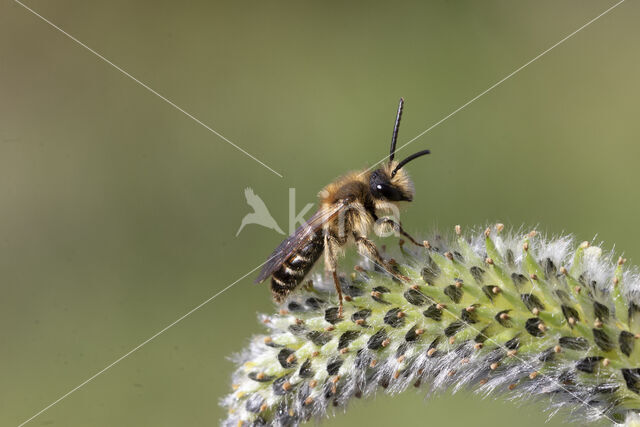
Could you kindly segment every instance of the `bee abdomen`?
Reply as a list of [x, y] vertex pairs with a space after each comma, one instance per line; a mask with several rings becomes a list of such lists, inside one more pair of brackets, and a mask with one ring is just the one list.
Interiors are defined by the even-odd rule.
[[324, 241], [322, 233], [319, 232], [304, 246], [289, 257], [284, 262], [272, 275], [271, 282], [271, 289], [275, 300], [280, 302], [294, 289], [299, 285], [321, 255], [324, 248]]
[[298, 269], [302, 268], [310, 262], [310, 258], [298, 253], [289, 258], [286, 262], [287, 267], [288, 267], [292, 269]]

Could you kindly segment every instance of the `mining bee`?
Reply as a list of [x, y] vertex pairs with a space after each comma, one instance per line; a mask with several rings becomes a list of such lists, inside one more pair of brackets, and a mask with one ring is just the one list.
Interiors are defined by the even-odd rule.
[[421, 156], [429, 154], [429, 150], [423, 150], [411, 155], [399, 162], [394, 161], [397, 137], [404, 103], [404, 99], [400, 99], [393, 131], [388, 163], [372, 171], [351, 172], [326, 186], [319, 194], [319, 209], [313, 216], [275, 249], [264, 265], [255, 283], [261, 283], [271, 275], [271, 291], [275, 301], [282, 302], [290, 292], [300, 284], [324, 251], [325, 270], [331, 273], [340, 302], [339, 315], [342, 315], [343, 299], [340, 281], [336, 271], [338, 251], [349, 242], [354, 242], [362, 254], [370, 258], [395, 278], [405, 281], [410, 279], [397, 272], [389, 262], [382, 257], [374, 242], [366, 238], [371, 228], [379, 234], [381, 229], [391, 230], [405, 237], [418, 246], [423, 246], [405, 232], [399, 223], [389, 218], [379, 218], [378, 212], [392, 209], [399, 203], [404, 201], [411, 202], [415, 191], [408, 174], [402, 168], [409, 162]]

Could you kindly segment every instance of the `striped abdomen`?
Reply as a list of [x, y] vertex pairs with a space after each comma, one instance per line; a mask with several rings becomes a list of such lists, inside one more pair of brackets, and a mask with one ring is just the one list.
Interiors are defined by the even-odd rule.
[[271, 282], [271, 289], [275, 300], [280, 302], [294, 289], [299, 285], [321, 255], [324, 248], [324, 238], [322, 230], [319, 230], [307, 243], [298, 250], [293, 253], [272, 273]]

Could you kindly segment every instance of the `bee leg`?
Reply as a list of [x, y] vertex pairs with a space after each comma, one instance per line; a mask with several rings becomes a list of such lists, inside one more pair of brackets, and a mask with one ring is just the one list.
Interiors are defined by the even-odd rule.
[[424, 248], [424, 245], [416, 240], [404, 230], [399, 222], [397, 222], [390, 218], [382, 218], [381, 223], [388, 226], [395, 232], [405, 237], [414, 244], [423, 248]]
[[334, 270], [332, 273], [334, 283], [338, 296], [339, 300], [339, 304], [338, 317], [342, 318], [343, 314], [343, 297], [342, 293], [341, 284], [338, 276], [336, 271]]
[[392, 267], [380, 254], [374, 242], [370, 240], [363, 236], [354, 235], [355, 240], [361, 253], [365, 256], [370, 257], [371, 260], [378, 264], [382, 267], [390, 274], [394, 277], [398, 279], [406, 282], [410, 282], [412, 280], [410, 278], [399, 273], [395, 271]]
[[331, 272], [339, 301], [339, 306], [338, 317], [342, 317], [343, 313], [343, 298], [340, 280], [337, 274], [337, 252], [340, 245], [338, 240], [334, 237], [326, 233], [325, 238], [325, 269]]

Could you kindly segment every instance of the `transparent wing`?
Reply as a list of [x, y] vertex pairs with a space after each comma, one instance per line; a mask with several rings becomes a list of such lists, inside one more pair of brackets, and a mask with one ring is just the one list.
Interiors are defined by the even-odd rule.
[[304, 224], [300, 226], [297, 230], [280, 244], [273, 252], [267, 260], [255, 282], [258, 283], [262, 282], [270, 276], [283, 264], [285, 260], [298, 250], [308, 243], [325, 224], [335, 218], [348, 203], [340, 201], [330, 207], [319, 210]]

